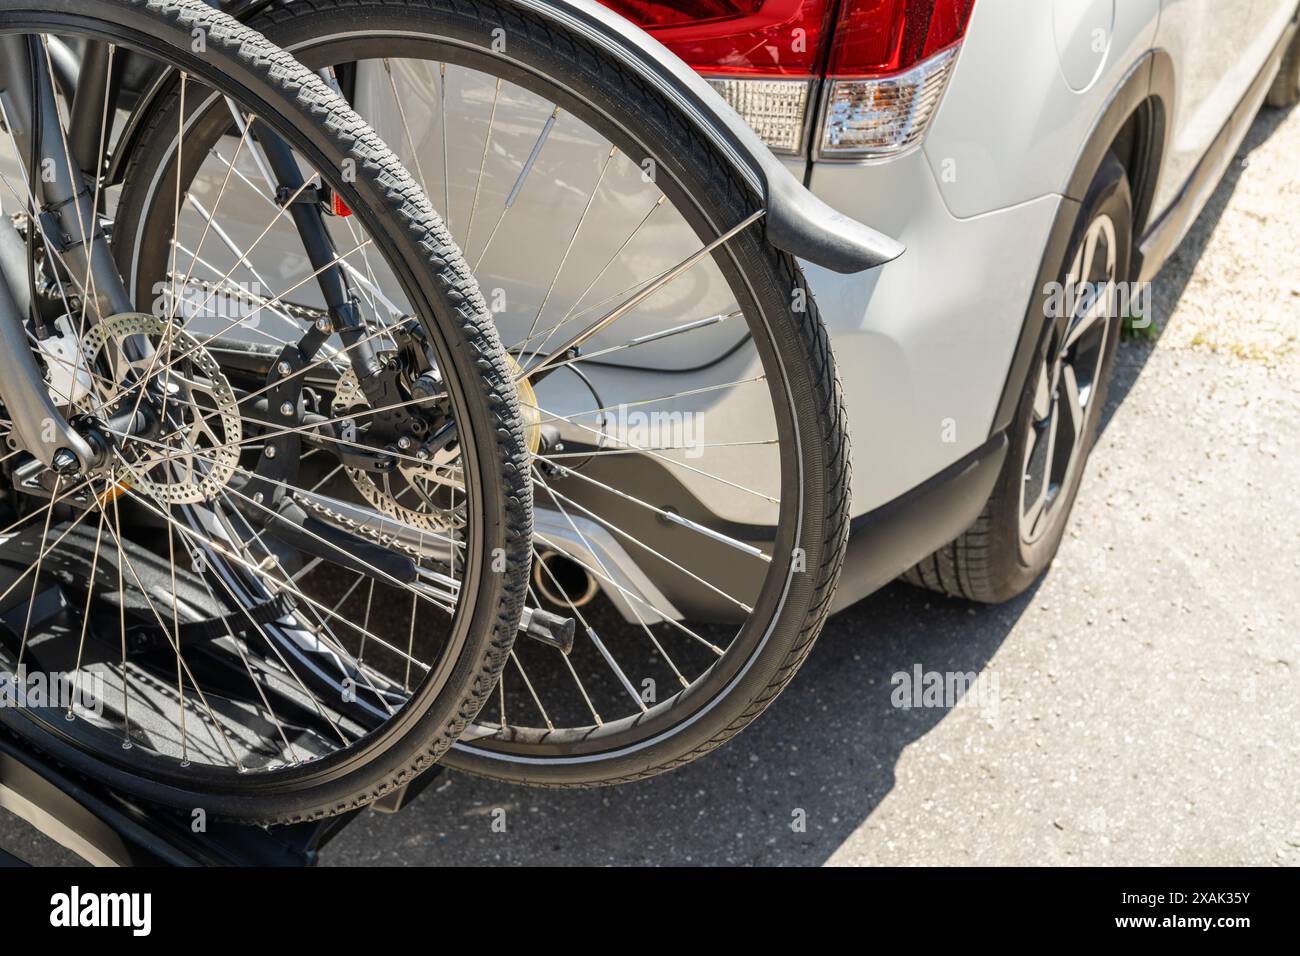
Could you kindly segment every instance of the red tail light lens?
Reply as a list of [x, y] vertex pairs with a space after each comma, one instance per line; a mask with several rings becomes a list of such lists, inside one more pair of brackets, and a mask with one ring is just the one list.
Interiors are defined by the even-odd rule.
[[737, 76], [752, 74], [813, 77], [822, 74], [822, 49], [831, 41], [829, 75], [860, 76], [899, 73], [962, 39], [975, 0], [845, 0], [833, 31], [828, 30], [828, 21], [835, 4], [828, 0], [601, 0], [607, 6], [648, 31], [700, 73]]
[[708, 75], [814, 76], [818, 73], [825, 32], [832, 4], [827, 0], [601, 0], [606, 5], [648, 31], [698, 72]]
[[829, 71], [832, 76], [880, 76], [901, 72], [932, 56], [962, 39], [975, 0], [848, 0], [840, 17], [835, 34], [834, 48]]
[[605, 5], [645, 28], [700, 23], [751, 16], [762, 8], [764, 0], [674, 0], [609, 0]]

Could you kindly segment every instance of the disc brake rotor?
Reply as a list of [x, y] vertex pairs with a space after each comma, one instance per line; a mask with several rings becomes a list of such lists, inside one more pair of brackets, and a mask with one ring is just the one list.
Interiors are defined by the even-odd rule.
[[[346, 473], [364, 500], [377, 510], [410, 527], [435, 532], [449, 532], [465, 525], [465, 501], [455, 502], [449, 491], [461, 487], [457, 464], [460, 460], [459, 450], [453, 446], [417, 464], [410, 456], [403, 457], [393, 472], [378, 476], [359, 468], [345, 468]], [[359, 442], [359, 431], [355, 420], [345, 416], [362, 414], [369, 404], [354, 371], [348, 367], [338, 380], [332, 405], [332, 416], [340, 422], [341, 439], [349, 443]]]
[[[120, 453], [131, 464], [129, 484], [170, 504], [191, 504], [216, 498], [238, 468], [243, 428], [236, 395], [217, 362], [195, 337], [176, 325], [143, 313], [122, 313], [90, 325], [80, 343], [90, 368], [112, 369], [111, 381], [101, 383], [99, 399], [114, 413], [127, 413], [139, 399], [137, 384], [149, 376], [163, 387], [160, 412], [164, 420], [159, 438], [146, 441], [122, 437]], [[155, 350], [141, 359], [131, 359], [125, 343], [136, 336], [146, 338]]]

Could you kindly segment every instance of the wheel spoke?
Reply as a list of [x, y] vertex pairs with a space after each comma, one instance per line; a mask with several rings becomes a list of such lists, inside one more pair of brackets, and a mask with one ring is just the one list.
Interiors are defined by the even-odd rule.
[[486, 163], [496, 119], [497, 107], [499, 102], [502, 82], [498, 77], [495, 82], [492, 103], [478, 173], [476, 179], [464, 248], [469, 249], [472, 238], [474, 224], [477, 212]]
[[[1028, 536], [1032, 541], [1039, 534], [1040, 526], [1047, 512], [1047, 507], [1052, 494], [1054, 464], [1061, 415], [1058, 401], [1053, 399], [1048, 421], [1044, 425], [1047, 443], [1042, 465], [1043, 471], [1041, 483], [1037, 494], [1026, 515], [1024, 526], [1028, 528]], [[1043, 440], [1042, 434], [1038, 434], [1037, 441]]]
[[482, 264], [504, 220], [512, 207], [541, 152], [560, 114], [560, 108], [556, 106], [544, 124], [540, 133], [521, 169], [519, 174], [489, 235], [473, 267], [473, 273], [478, 274]]
[[[655, 202], [578, 296], [566, 314], [554, 325], [544, 331], [548, 336], [573, 319], [580, 317], [614, 300], [630, 293], [643, 283], [637, 283], [608, 296], [580, 312], [576, 311], [578, 307], [595, 286], [621, 257], [630, 244], [635, 240], [655, 212], [665, 205], [666, 197], [661, 194]], [[517, 352], [525, 348], [526, 342], [522, 341], [509, 348], [510, 352]], [[660, 277], [655, 275], [649, 282]]]
[[[107, 525], [118, 553], [119, 594], [123, 593], [123, 568], [130, 571], [133, 581], [162, 632], [170, 637], [171, 633], [144, 585], [126, 555], [119, 527], [114, 522]], [[242, 769], [242, 765], [237, 756], [227, 734], [208, 703], [207, 698], [182, 656], [178, 644], [174, 648], [181, 665], [208, 713], [210, 719], [220, 732], [233, 765]], [[125, 669], [122, 673], [123, 681], [124, 724], [126, 735], [124, 739], [124, 749], [129, 749], [129, 714], [125, 713], [129, 699], [129, 685]], [[95, 499], [101, 511], [106, 511], [105, 505]]]
[[[96, 581], [98, 562], [102, 544], [103, 534], [107, 513], [102, 507], [96, 533], [94, 550], [87, 585], [87, 592], [74, 670], [74, 683], [78, 685]], [[70, 720], [73, 716], [73, 709], [70, 701], [67, 715]]]
[[[525, 349], [536, 332], [538, 324], [548, 304], [571, 253], [603, 184], [607, 170], [617, 151], [612, 146], [601, 167], [597, 179], [589, 194], [585, 205], [579, 218], [570, 235], [562, 256], [532, 321], [525, 345]], [[549, 336], [534, 350], [534, 354], [543, 350], [549, 340]]]
[[62, 477], [56, 474], [51, 500], [46, 510], [43, 529], [38, 547], [38, 554], [34, 570], [31, 592], [29, 598], [26, 619], [24, 625], [22, 641], [18, 658], [18, 667], [23, 665], [23, 654], [26, 649], [39, 586], [42, 562], [50, 549], [45, 547], [45, 543], [48, 539], [52, 519]]
[[1064, 349], [1073, 348], [1082, 339], [1098, 327], [1099, 323], [1107, 321], [1114, 317], [1114, 284], [1106, 284], [1104, 294], [1098, 294], [1088, 302], [1088, 307], [1072, 321], [1065, 338]]
[[[538, 478], [542, 488], [558, 503], [562, 501], [644, 551], [695, 581], [746, 613], [752, 613], [753, 608], [655, 549], [640, 539], [572, 499], [563, 495]], [[740, 544], [724, 536], [709, 532], [708, 536], [723, 543]], [[694, 528], [706, 534], [707, 530], [695, 524]]]
[[388, 79], [394, 104], [397, 108], [407, 146], [415, 166], [418, 180], [426, 196], [430, 195], [428, 184], [419, 160], [419, 154], [414, 141], [402, 98], [398, 92], [390, 58], [385, 58], [382, 63]]
[[[567, 595], [552, 571], [540, 560], [541, 556], [534, 546], [533, 558], [539, 568], [549, 577], [556, 592], [564, 598], [565, 602], [585, 633], [592, 629], [579, 609]], [[587, 690], [567, 654], [557, 651], [565, 664], [596, 725], [600, 726], [602, 721]], [[527, 590], [533, 607], [541, 607], [541, 602], [531, 584]]]
[[653, 282], [557, 348], [547, 357], [519, 373], [517, 379], [521, 380], [534, 377], [558, 360], [581, 346], [635, 308], [652, 295], [685, 273], [764, 216], [764, 210], [758, 210], [669, 270], [659, 279]]
[[[651, 458], [682, 469], [725, 485], [733, 489], [757, 497], [774, 504], [779, 504], [779, 499], [768, 494], [732, 481], [722, 476], [708, 472], [654, 451], [648, 447], [639, 445], [633, 442], [610, 436], [596, 429], [570, 420], [570, 424], [575, 427], [604, 439], [616, 442], [618, 447], [640, 452]], [[563, 420], [561, 416], [554, 420]], [[547, 456], [538, 456], [545, 460]]]

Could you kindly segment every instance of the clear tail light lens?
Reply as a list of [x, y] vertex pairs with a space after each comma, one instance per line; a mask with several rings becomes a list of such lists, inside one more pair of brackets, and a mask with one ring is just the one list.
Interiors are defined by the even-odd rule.
[[709, 82], [755, 131], [775, 153], [796, 154], [803, 151], [812, 80], [770, 80], [739, 78], [710, 78]]
[[834, 79], [830, 81], [819, 152], [823, 158], [887, 159], [901, 155], [919, 144], [940, 101], [956, 58], [956, 48], [951, 48], [905, 72], [882, 79]]

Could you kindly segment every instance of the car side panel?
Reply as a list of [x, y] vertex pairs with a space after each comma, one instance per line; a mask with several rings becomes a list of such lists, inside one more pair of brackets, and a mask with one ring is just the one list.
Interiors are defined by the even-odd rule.
[[855, 211], [908, 246], [897, 261], [858, 276], [841, 276], [805, 263], [805, 270], [830, 334], [846, 395], [854, 449], [853, 510], [856, 516], [894, 499], [985, 443], [1046, 240], [1060, 200], [1051, 195], [980, 216], [958, 220], [947, 208], [924, 156], [918, 153], [866, 171], [862, 167], [819, 165], [813, 169], [811, 187], [831, 204]]
[[1281, 23], [1266, 36], [1267, 20], [1260, 8], [1272, 5], [1275, 0], [1163, 0], [1155, 45], [1169, 52], [1174, 62], [1176, 87], [1171, 138], [1153, 208], [1158, 215], [1174, 200], [1258, 73], [1281, 28]]
[[1111, 95], [1155, 40], [1160, 0], [1002, 0], [992, 3], [976, 3], [968, 35], [948, 90], [923, 148], [954, 216], [968, 217], [1065, 190], [1083, 145]]

